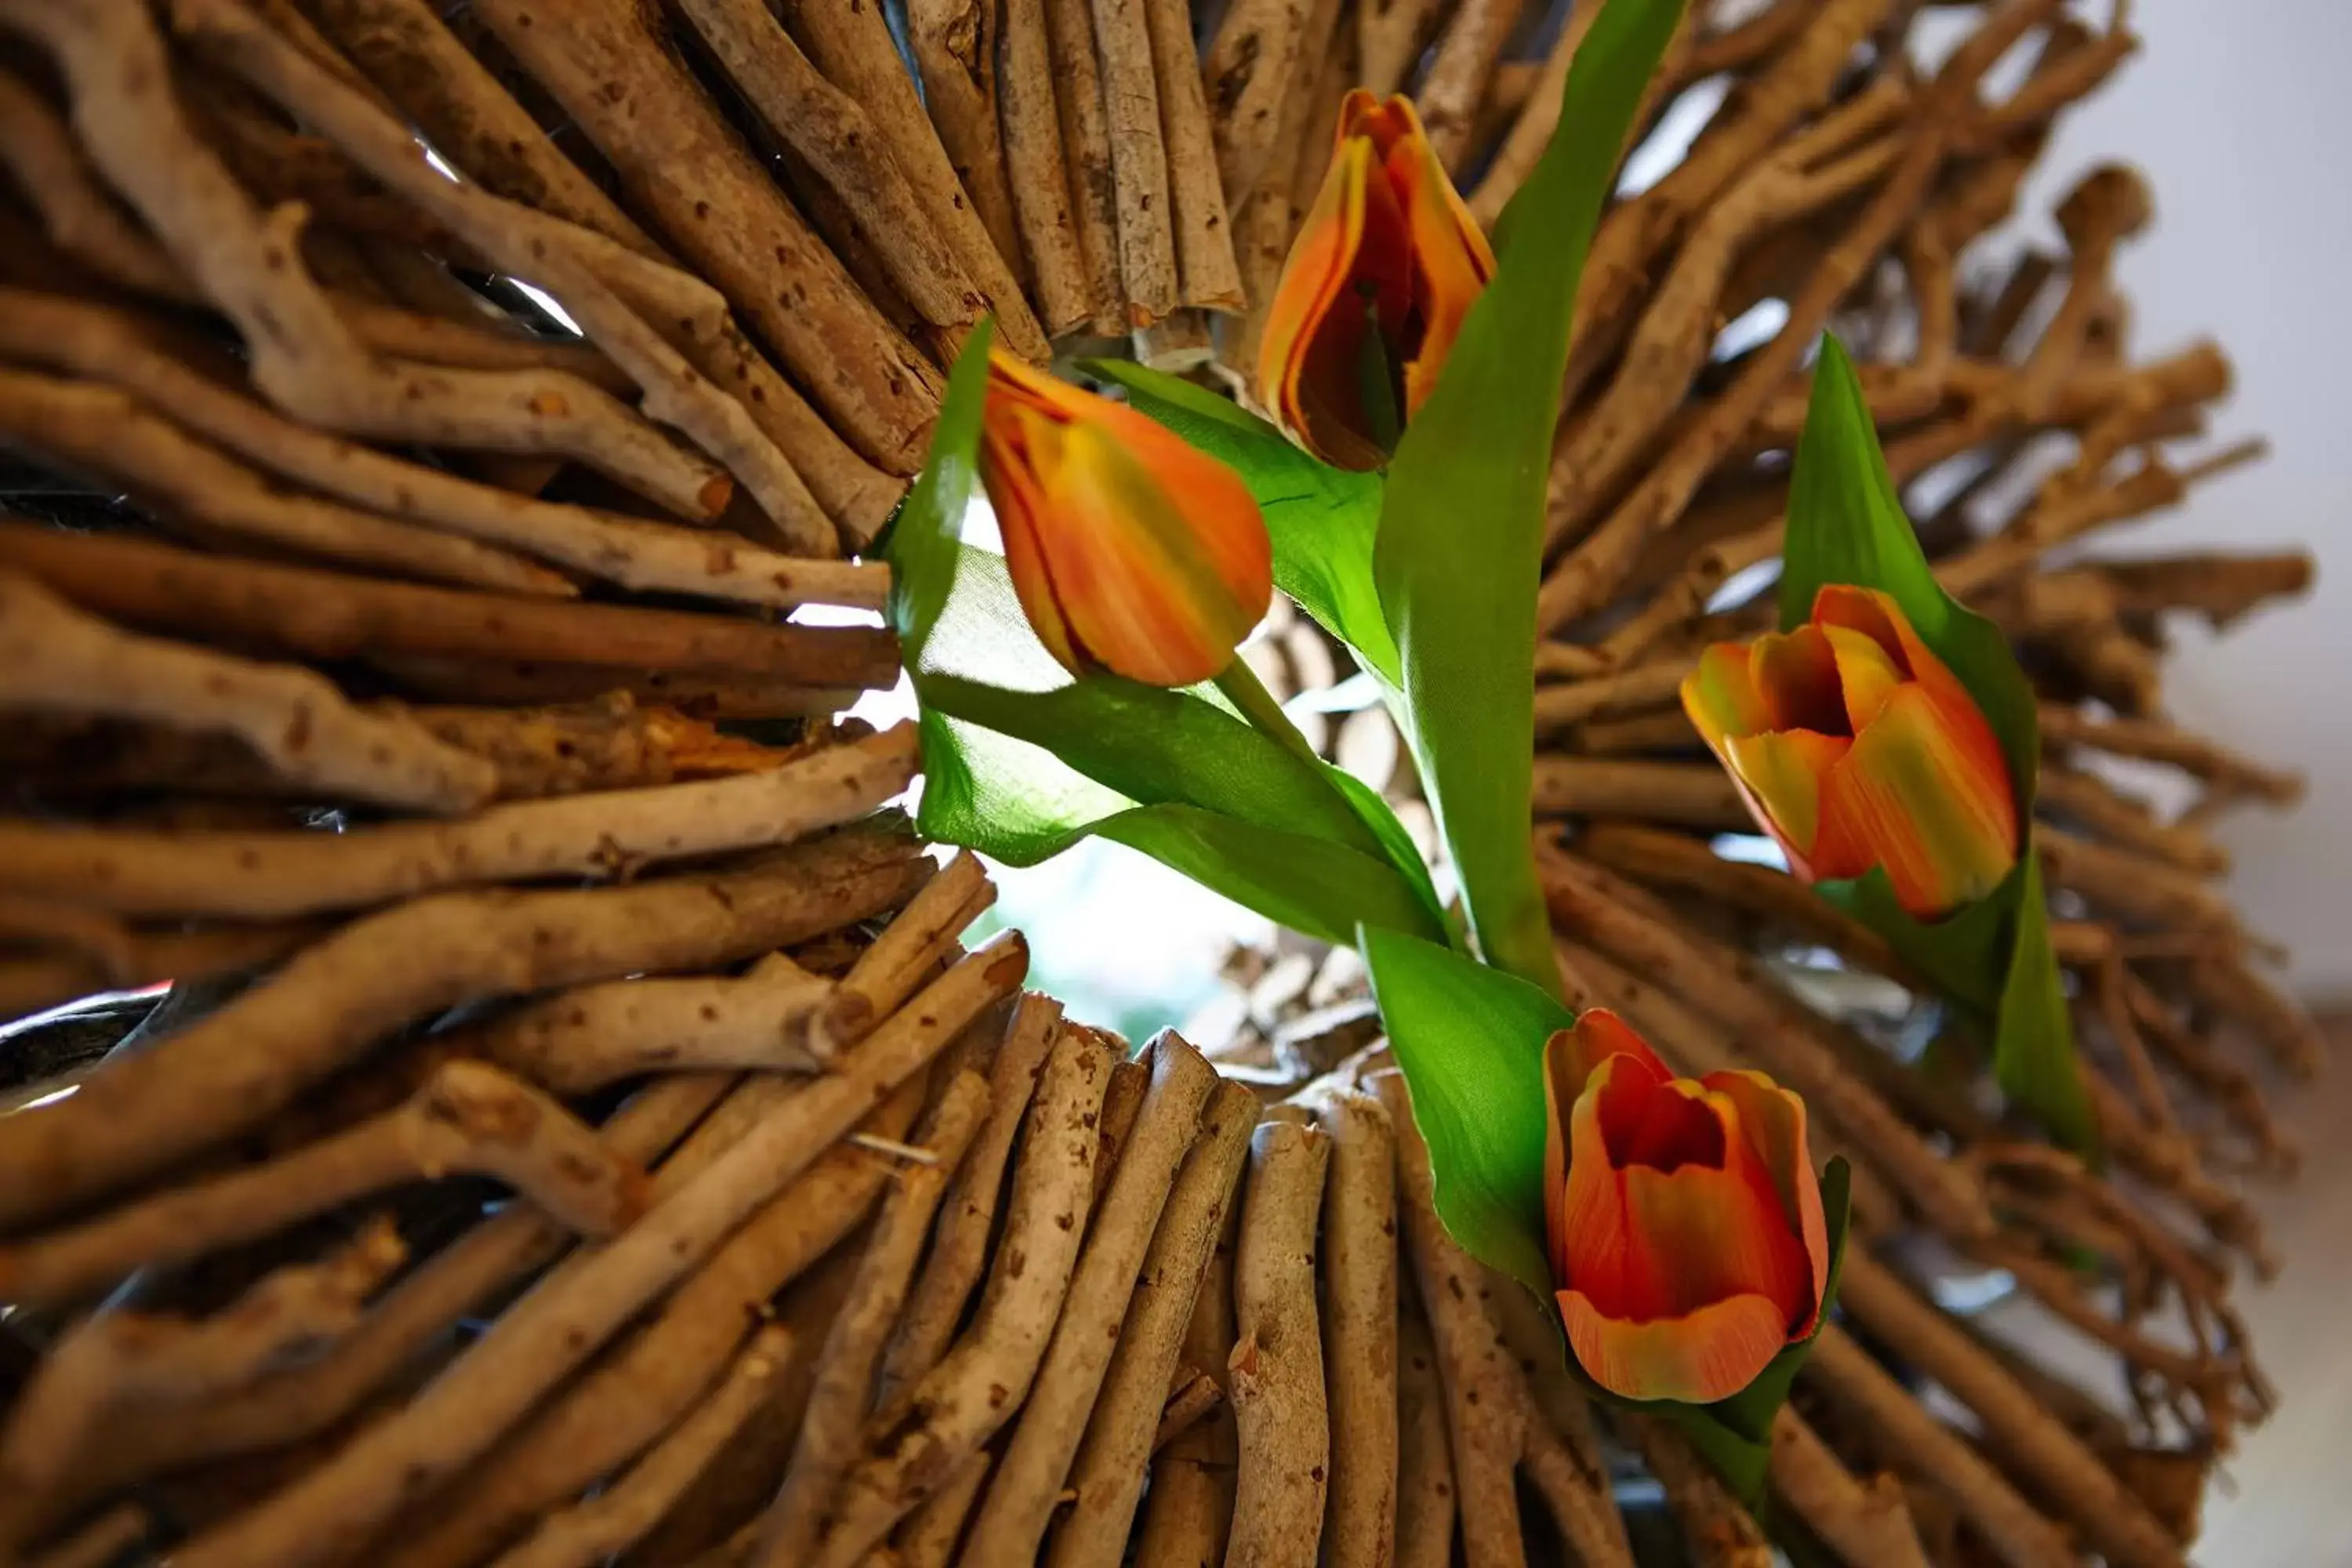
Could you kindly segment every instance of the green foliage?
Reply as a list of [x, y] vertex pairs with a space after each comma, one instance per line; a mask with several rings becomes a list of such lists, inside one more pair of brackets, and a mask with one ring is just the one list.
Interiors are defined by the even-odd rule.
[[1559, 984], [1529, 849], [1533, 664], [1546, 483], [1580, 268], [1641, 99], [1683, 11], [1681, 0], [1609, 0], [1574, 59], [1556, 133], [1507, 214], [1496, 275], [1468, 316], [1432, 395], [1412, 419], [1391, 465], [1374, 550], [1373, 577], [1387, 626], [1399, 650], [1409, 733], [1421, 778], [1457, 868], [1472, 927], [1487, 962], [1553, 994]]
[[2047, 904], [2030, 834], [2039, 752], [2035, 702], [2030, 684], [2000, 628], [1955, 602], [1938, 583], [1900, 502], [1852, 363], [1836, 339], [1824, 338], [1791, 485], [1779, 616], [1784, 631], [1806, 621], [1822, 586], [1846, 583], [1876, 589], [1895, 599], [1927, 647], [1945, 661], [1986, 714], [2009, 766], [2025, 840], [2012, 873], [1985, 899], [1939, 921], [1919, 922], [1901, 909], [1883, 869], [1852, 881], [1818, 883], [1818, 892], [1883, 934], [1906, 961], [1941, 986], [1991, 1036], [1995, 1079], [2011, 1099], [2034, 1114], [2061, 1143], [2084, 1151], [2095, 1147], [2096, 1131], [2048, 930]]
[[1432, 942], [1367, 925], [1358, 938], [1393, 1052], [1412, 1088], [1414, 1119], [1430, 1150], [1438, 1214], [1454, 1238], [1474, 1256], [1551, 1300], [1551, 1274], [1545, 1247], [1544, 1157], [1547, 1131], [1542, 1065], [1545, 1041], [1573, 1023], [1573, 1013], [1549, 993]]

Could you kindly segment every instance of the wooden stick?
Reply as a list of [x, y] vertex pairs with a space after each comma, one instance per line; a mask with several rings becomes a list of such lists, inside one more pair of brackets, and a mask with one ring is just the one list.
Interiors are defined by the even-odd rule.
[[1452, 1562], [1455, 1521], [1455, 1495], [1449, 1447], [1447, 1410], [1436, 1349], [1414, 1289], [1401, 1288], [1397, 1351], [1399, 1394], [1399, 1459], [1394, 1562], [1398, 1568], [1447, 1568]]
[[1149, 1247], [1217, 1077], [1206, 1060], [1171, 1030], [1152, 1042], [1149, 1089], [1091, 1226], [1050, 1344], [966, 1540], [964, 1550], [976, 1561], [1034, 1561], [1094, 1408]]
[[1192, 33], [1191, 10], [1182, 0], [1143, 0], [1161, 119], [1181, 302], [1192, 307], [1232, 311], [1245, 304], [1218, 161], [1216, 142]]
[[164, 724], [184, 732], [233, 734], [289, 783], [384, 805], [445, 812], [463, 810], [488, 799], [498, 784], [493, 764], [448, 744], [404, 715], [366, 711], [348, 703], [335, 686], [304, 668], [264, 664], [122, 631], [75, 610], [28, 578], [0, 574], [0, 706], [10, 710], [105, 715]]
[[290, 493], [110, 387], [0, 369], [0, 442], [130, 489], [153, 511], [206, 537], [413, 578], [557, 598], [577, 595], [569, 580], [505, 551], [380, 517], [333, 502]]
[[611, 890], [520, 894], [462, 893], [417, 900], [346, 926], [222, 1009], [173, 1036], [169, 1046], [105, 1065], [68, 1098], [0, 1121], [0, 1228], [19, 1228], [102, 1194], [260, 1121], [405, 1021], [465, 1000], [656, 969], [721, 963], [797, 942], [903, 901], [920, 873], [876, 836], [851, 833], [751, 868]]
[[304, 9], [332, 38], [351, 62], [415, 123], [441, 156], [498, 195], [599, 232], [652, 259], [663, 259], [660, 247], [564, 153], [499, 80], [448, 29], [428, 0], [303, 0]]
[[897, 1321], [932, 1218], [990, 1105], [986, 1080], [966, 1071], [952, 1081], [931, 1113], [929, 1129], [918, 1136], [938, 1156], [936, 1164], [903, 1168], [886, 1199], [847, 1299], [828, 1332], [820, 1358], [816, 1386], [806, 1406], [786, 1477], [767, 1518], [755, 1563], [792, 1563], [813, 1547], [834, 1488], [853, 1458], [857, 1433], [866, 1416], [873, 1375], [887, 1337]]
[[167, 255], [119, 205], [46, 100], [13, 70], [0, 70], [0, 155], [19, 191], [39, 216], [50, 243], [61, 253], [122, 288], [181, 303], [197, 303], [196, 293]]
[[1858, 1481], [1792, 1407], [1784, 1406], [1774, 1421], [1771, 1435], [1770, 1482], [1773, 1489], [1850, 1568], [1928, 1568], [1898, 1481], [1885, 1474]]
[[865, 107], [848, 92], [826, 79], [760, 0], [683, 0], [681, 11], [766, 127], [797, 155], [845, 208], [861, 237], [871, 246], [891, 287], [929, 324], [955, 334], [982, 314], [986, 304], [957, 251], [936, 226]]
[[889, 472], [910, 473], [919, 462], [940, 392], [937, 375], [874, 307], [792, 207], [637, 7], [616, 0], [571, 7], [562, 26], [536, 26], [535, 0], [484, 0], [473, 10], [612, 162], [633, 202], [755, 324], [816, 404], [863, 455]]
[[1684, 1544], [1694, 1568], [1770, 1568], [1775, 1555], [1761, 1529], [1677, 1426], [1657, 1416], [1628, 1411], [1619, 1424], [1631, 1434], [1647, 1467], [1664, 1490], [1666, 1500], [1680, 1525]]
[[28, 1236], [0, 1246], [0, 1288], [13, 1303], [55, 1306], [85, 1300], [138, 1269], [181, 1263], [215, 1250], [267, 1237], [306, 1218], [397, 1184], [454, 1172], [493, 1176], [517, 1188], [562, 1225], [587, 1236], [608, 1236], [637, 1216], [647, 1201], [643, 1171], [609, 1154], [588, 1129], [546, 1096], [482, 1063], [445, 1062], [403, 1107], [276, 1161], [181, 1185], [68, 1228]]
[[1055, 105], [1090, 317], [1088, 329], [1097, 335], [1115, 336], [1130, 330], [1123, 297], [1118, 211], [1110, 125], [1098, 59], [1090, 0], [1044, 0]]
[[1064, 1031], [1040, 1078], [995, 1266], [972, 1328], [900, 1404], [879, 1410], [862, 1438], [860, 1458], [846, 1478], [815, 1563], [819, 1568], [851, 1568], [932, 1489], [949, 1479], [1016, 1412], [1029, 1391], [1066, 1294], [1084, 1228], [1073, 1216], [1083, 1212], [1093, 1185], [1097, 1140], [1093, 1127], [1111, 1063], [1108, 1050], [1080, 1031]]
[[1006, 0], [997, 10], [1002, 27], [1002, 71], [994, 85], [1012, 203], [1042, 324], [1050, 337], [1060, 337], [1094, 319], [1091, 280], [1075, 216], [1048, 34], [1046, 0]]
[[[143, 1478], [242, 1453], [290, 1445], [331, 1429], [408, 1363], [426, 1342], [557, 1256], [571, 1234], [531, 1204], [512, 1204], [418, 1266], [356, 1324], [311, 1358], [271, 1370], [235, 1389], [221, 1389], [201, 1403], [148, 1409], [138, 1422], [114, 1426], [102, 1446], [60, 1443], [48, 1422], [0, 1443], [0, 1542], [25, 1540], [80, 1502]], [[635, 1097], [599, 1131], [614, 1157], [640, 1163], [651, 1162], [725, 1093], [731, 1080], [717, 1075], [677, 1075]]]
[[[1559, 122], [1566, 81], [1576, 55], [1599, 12], [1597, 6], [1570, 11], [1510, 128], [1468, 201], [1473, 217], [1490, 234], [1504, 207], [1522, 185], [1550, 141]], [[1370, 23], [1367, 19], [1364, 52], [1368, 78], [1371, 65]], [[1370, 6], [1360, 5], [1360, 15], [1370, 18]]]
[[[1019, 250], [1003, 251], [927, 113], [879, 7], [827, 4], [820, 0], [786, 0], [778, 13], [830, 82], [861, 104], [935, 229], [951, 248], [968, 275], [993, 310], [1002, 339], [1010, 349], [1041, 363], [1051, 349], [1022, 290], [1015, 269]], [[943, 89], [926, 77], [936, 101]], [[1003, 179], [1000, 157], [995, 179]]]
[[1471, 1568], [1504, 1568], [1527, 1563], [1513, 1476], [1522, 1447], [1520, 1405], [1509, 1397], [1510, 1364], [1483, 1303], [1486, 1278], [1446, 1232], [1434, 1209], [1433, 1178], [1425, 1144], [1412, 1116], [1409, 1094], [1402, 1075], [1389, 1070], [1371, 1080], [1395, 1127], [1398, 1186], [1406, 1237], [1423, 1304], [1428, 1314], [1444, 1388], [1450, 1453], [1465, 1558]]
[[1017, 934], [1011, 933], [964, 960], [843, 1059], [837, 1070], [793, 1098], [642, 1221], [586, 1258], [562, 1290], [536, 1292], [507, 1311], [432, 1384], [268, 1502], [215, 1528], [182, 1549], [197, 1568], [266, 1562], [315, 1563], [374, 1532], [405, 1496], [462, 1468], [564, 1375], [698, 1260], [934, 1056], [982, 1006], [1019, 984], [1028, 955]]
[[1441, 36], [1416, 101], [1433, 153], [1449, 172], [1457, 174], [1470, 153], [1480, 104], [1485, 99], [1496, 65], [1521, 8], [1517, 0], [1461, 0]]
[[[1146, 1257], [1069, 1480], [1077, 1496], [1054, 1532], [1046, 1558], [1049, 1568], [1087, 1568], [1127, 1542], [1145, 1479], [1146, 1461], [1161, 1445], [1163, 1393], [1179, 1361], [1183, 1335], [1241, 1173], [1259, 1113], [1257, 1099], [1246, 1087], [1223, 1080], [1209, 1093], [1200, 1131], [1175, 1178]], [[1214, 1380], [1207, 1381], [1210, 1393], [1221, 1400]]]
[[1752, 830], [1753, 821], [1730, 778], [1717, 764], [1625, 761], [1538, 754], [1533, 765], [1533, 806], [1538, 816], [1573, 815], [1671, 823], [1722, 831]]
[[0, 563], [35, 578], [80, 607], [138, 626], [331, 660], [380, 652], [473, 657], [771, 677], [808, 686], [887, 686], [897, 675], [896, 640], [878, 629], [761, 625], [746, 619], [621, 606], [539, 603], [507, 596], [368, 579], [311, 569], [213, 557], [133, 538], [66, 533], [21, 523], [0, 521]]
[[752, 1418], [772, 1393], [772, 1384], [793, 1351], [790, 1331], [772, 1323], [756, 1332], [713, 1392], [667, 1434], [657, 1446], [596, 1497], [547, 1516], [525, 1542], [498, 1558], [498, 1568], [590, 1568], [623, 1552], [650, 1531], [689, 1485]]
[[944, 1200], [938, 1232], [884, 1359], [874, 1401], [877, 1409], [894, 1408], [935, 1367], [956, 1332], [971, 1293], [987, 1268], [989, 1238], [1004, 1185], [1008, 1157], [1030, 1106], [1041, 1071], [1056, 1039], [1061, 1016], [1057, 1003], [1030, 993], [1019, 998], [991, 1070], [991, 1108], [988, 1119]]
[[1336, 1093], [1315, 1109], [1331, 1152], [1322, 1214], [1326, 1286], [1322, 1321], [1330, 1412], [1330, 1476], [1322, 1560], [1332, 1568], [1374, 1568], [1392, 1562], [1397, 1510], [1398, 1402], [1396, 1359], [1398, 1260], [1394, 1136], [1386, 1108], [1371, 1094]]
[[1240, 1451], [1233, 1527], [1225, 1561], [1238, 1568], [1311, 1568], [1318, 1558], [1330, 1445], [1314, 1284], [1317, 1230], [1328, 1155], [1328, 1140], [1319, 1130], [1278, 1119], [1261, 1125], [1251, 1138], [1251, 1175], [1244, 1192], [1234, 1294], [1239, 1338], [1228, 1363]]
[[0, 822], [0, 885], [77, 889], [88, 903], [132, 914], [205, 914], [259, 920], [367, 906], [420, 893], [556, 876], [609, 876], [666, 859], [791, 842], [870, 812], [905, 788], [919, 763], [913, 727], [902, 724], [866, 740], [821, 750], [773, 771], [711, 781], [502, 805], [457, 822], [398, 822], [328, 836], [298, 829], [271, 833], [145, 832]]
[[1269, 167], [1293, 77], [1301, 70], [1301, 44], [1314, 0], [1240, 0], [1229, 6], [1202, 62], [1222, 188], [1227, 211], [1238, 213]]
[[908, 31], [930, 119], [978, 215], [1003, 259], [1024, 277], [1033, 264], [1025, 260], [1022, 232], [1017, 224], [1000, 121], [997, 81], [1002, 16], [994, 6], [964, 0], [911, 0], [908, 7]]
[[1163, 137], [1163, 110], [1155, 68], [1149, 5], [1120, 5], [1115, 0], [1092, 0], [1092, 22], [1107, 113], [1116, 207], [1116, 230], [1127, 328], [1149, 328], [1175, 310], [1182, 299], [1179, 287], [1168, 153]]
[[1866, 1328], [1952, 1393], [1978, 1415], [1991, 1439], [2033, 1479], [2036, 1491], [2064, 1509], [2068, 1519], [2110, 1562], [2154, 1568], [2179, 1568], [2186, 1562], [2179, 1544], [2116, 1477], [1996, 1363], [1892, 1274], [1859, 1252], [1846, 1258], [1840, 1300]]

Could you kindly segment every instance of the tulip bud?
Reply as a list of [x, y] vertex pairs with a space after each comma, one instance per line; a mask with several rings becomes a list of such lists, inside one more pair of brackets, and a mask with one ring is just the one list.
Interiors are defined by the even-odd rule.
[[981, 475], [1001, 528], [1008, 572], [1025, 615], [1047, 650], [1076, 676], [1098, 666], [1136, 680], [1163, 687], [1187, 686], [1219, 676], [1269, 606], [1272, 590], [1270, 541], [1258, 506], [1238, 474], [1129, 407], [1057, 380], [998, 350], [992, 353], [980, 447]]
[[1830, 1250], [1819, 1184], [1808, 1154], [1804, 1102], [1759, 1072], [1715, 1072], [1696, 1080], [1675, 1078], [1633, 1030], [1608, 1010], [1590, 1009], [1548, 1041], [1544, 1059], [1548, 1129], [1545, 1190], [1549, 1250], [1558, 1302], [1570, 1347], [1588, 1376], [1621, 1398], [1710, 1404], [1739, 1393], [1785, 1348], [1814, 1331], [1827, 1288]]
[[1998, 739], [1975, 699], [1919, 637], [1894, 600], [1875, 591], [1834, 583], [1821, 588], [1810, 621], [1790, 633], [1710, 647], [1682, 688], [1683, 706], [1736, 782], [1757, 820], [1783, 847], [1794, 874], [1806, 881], [1852, 879], [1883, 866], [1900, 906], [1916, 919], [1934, 920], [1992, 892], [2014, 867], [2020, 852], [2020, 826], [2011, 774]]
[[1294, 241], [1265, 320], [1258, 373], [1261, 399], [1298, 443], [1325, 462], [1363, 471], [1383, 466], [1404, 424], [1427, 398], [1469, 310], [1496, 269], [1492, 250], [1432, 150], [1410, 100], [1400, 95], [1381, 104], [1361, 89], [1350, 91], [1341, 107], [1336, 152], [1319, 195]]

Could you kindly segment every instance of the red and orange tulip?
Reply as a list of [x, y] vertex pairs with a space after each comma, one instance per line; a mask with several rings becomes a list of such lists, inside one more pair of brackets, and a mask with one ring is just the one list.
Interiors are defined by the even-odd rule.
[[1826, 1289], [1831, 1250], [1818, 1182], [1809, 1158], [1803, 1101], [1758, 1072], [1716, 1072], [1696, 1081], [1674, 1077], [1633, 1030], [1608, 1010], [1592, 1009], [1549, 1040], [1544, 1059], [1548, 1124], [1545, 1188], [1549, 1251], [1557, 1298], [1570, 1347], [1586, 1373], [1609, 1392], [1629, 1399], [1713, 1404], [1744, 1390], [1784, 1348], [1814, 1331]]
[[1294, 242], [1266, 317], [1258, 371], [1261, 399], [1299, 444], [1328, 463], [1361, 471], [1383, 465], [1402, 426], [1426, 399], [1469, 310], [1495, 271], [1494, 253], [1433, 153], [1410, 100], [1399, 95], [1381, 103], [1361, 89], [1351, 91], [1342, 104], [1335, 156], [1317, 200]]
[[1736, 781], [1758, 822], [1781, 844], [1794, 874], [1808, 881], [1857, 879], [1874, 867], [1885, 867], [1900, 906], [1916, 919], [1936, 919], [1992, 892], [2014, 867], [2020, 852], [2020, 825], [2010, 773], [1998, 740], [1980, 708], [1947, 666], [1921, 640], [1900, 608], [1884, 593], [1834, 583], [1820, 589], [1809, 621], [1790, 633], [1710, 647], [1682, 688], [1682, 701], [1693, 722]]
[[992, 352], [980, 446], [981, 475], [1000, 524], [1009, 574], [1027, 618], [1048, 651], [1076, 676], [1097, 667], [1150, 684], [1175, 688], [1213, 679], [1232, 663], [1236, 647], [1267, 612], [1272, 591], [1270, 542], [1260, 510], [1239, 475], [1139, 413], [1046, 374], [1004, 352]]

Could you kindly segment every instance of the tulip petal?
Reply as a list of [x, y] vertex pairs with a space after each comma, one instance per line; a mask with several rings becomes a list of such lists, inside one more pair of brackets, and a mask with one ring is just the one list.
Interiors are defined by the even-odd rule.
[[1367, 433], [1360, 379], [1366, 337], [1376, 319], [1388, 333], [1401, 331], [1413, 299], [1409, 237], [1403, 214], [1385, 179], [1376, 172], [1377, 152], [1369, 137], [1350, 134], [1343, 113], [1342, 134], [1318, 197], [1294, 242], [1267, 311], [1257, 366], [1261, 398], [1295, 438], [1318, 457], [1336, 466], [1365, 471], [1386, 463], [1387, 454]]
[[1664, 1081], [1674, 1076], [1638, 1033], [1611, 1008], [1594, 1007], [1582, 1010], [1570, 1029], [1557, 1032], [1548, 1046], [1548, 1062], [1557, 1062], [1564, 1103], [1571, 1103], [1586, 1086], [1593, 1069], [1612, 1055], [1633, 1056], [1646, 1066], [1656, 1079]]
[[1001, 413], [992, 406], [984, 418], [981, 437], [981, 466], [983, 483], [999, 522], [1008, 573], [1024, 614], [1040, 640], [1059, 665], [1076, 676], [1085, 668], [1052, 588], [1042, 542], [1047, 501], [1035, 468], [1041, 447], [1050, 461], [1058, 462], [1059, 426], [1032, 405], [1014, 401]]
[[1721, 1167], [1726, 1155], [1725, 1129], [1696, 1087], [1668, 1079], [1662, 1092], [1654, 1080], [1645, 1081], [1636, 1073], [1613, 1074], [1609, 1089], [1601, 1096], [1599, 1118], [1610, 1161], [1620, 1172], [1632, 1173], [1638, 1167], [1649, 1173], [1671, 1173], [1685, 1166]]
[[1824, 584], [1818, 592], [1809, 617], [1810, 623], [1825, 628], [1838, 626], [1864, 634], [1889, 658], [1898, 663], [1906, 676], [1912, 673], [1898, 626], [1907, 632], [1910, 624], [1892, 597], [1881, 591], [1848, 584]]
[[1837, 669], [1849, 733], [1859, 734], [1877, 715], [1889, 695], [1907, 679], [1895, 659], [1876, 641], [1865, 634], [1845, 626], [1825, 626], [1822, 630], [1832, 649]]
[[[1130, 679], [1171, 688], [1207, 679], [1223, 670], [1265, 608], [1265, 595], [1251, 604], [1239, 600], [1189, 521], [1200, 499], [1162, 482], [1106, 421], [1083, 421], [1061, 427], [1057, 462], [1037, 462], [1046, 501], [1037, 539], [1054, 595], [1075, 643], [1087, 657]], [[1256, 513], [1244, 490], [1241, 503]]]
[[1706, 1075], [1701, 1083], [1736, 1108], [1738, 1136], [1754, 1160], [1756, 1172], [1771, 1184], [1773, 1194], [1799, 1237], [1811, 1269], [1811, 1309], [1801, 1321], [1791, 1324], [1792, 1335], [1808, 1335], [1818, 1320], [1820, 1304], [1828, 1286], [1829, 1238], [1819, 1181], [1810, 1159], [1805, 1101], [1760, 1072], [1721, 1071]]
[[1832, 735], [1849, 734], [1835, 656], [1828, 640], [1818, 627], [1806, 624], [1785, 635], [1769, 634], [1756, 639], [1752, 666], [1756, 685], [1771, 720], [1769, 728], [1780, 731], [1808, 730]]
[[1924, 686], [1909, 685], [1895, 691], [1822, 785], [1819, 829], [1811, 854], [1815, 877], [1857, 878], [1874, 865], [1885, 866], [1899, 905], [1915, 918], [1934, 919], [1991, 891], [2010, 871], [2017, 858], [2018, 820], [2007, 770], [1990, 729], [1973, 709], [1955, 715]]
[[1753, 649], [1750, 644], [1722, 643], [1710, 646], [1701, 654], [1696, 668], [1684, 679], [1679, 694], [1685, 712], [1708, 745], [1720, 754], [1725, 738], [1755, 734], [1772, 728], [1770, 710], [1756, 683], [1753, 672]]
[[1780, 1309], [1761, 1296], [1739, 1294], [1676, 1317], [1643, 1321], [1621, 1320], [1601, 1313], [1583, 1292], [1571, 1289], [1559, 1291], [1557, 1298], [1569, 1341], [1580, 1366], [1603, 1388], [1622, 1398], [1710, 1404], [1730, 1397], [1751, 1384], [1788, 1343]]
[[1493, 276], [1496, 265], [1492, 250], [1432, 149], [1411, 100], [1401, 96], [1390, 100], [1388, 124], [1374, 132], [1384, 172], [1404, 212], [1413, 262], [1413, 300], [1421, 329], [1404, 370], [1407, 415], [1416, 412], [1431, 393], [1467, 314]]
[[[1770, 731], [1727, 740], [1722, 755], [1755, 816], [1788, 852], [1793, 863], [1814, 866], [1823, 783], [1854, 743], [1843, 736], [1796, 730]], [[1816, 868], [1799, 873], [1809, 878], [1822, 874]]]

